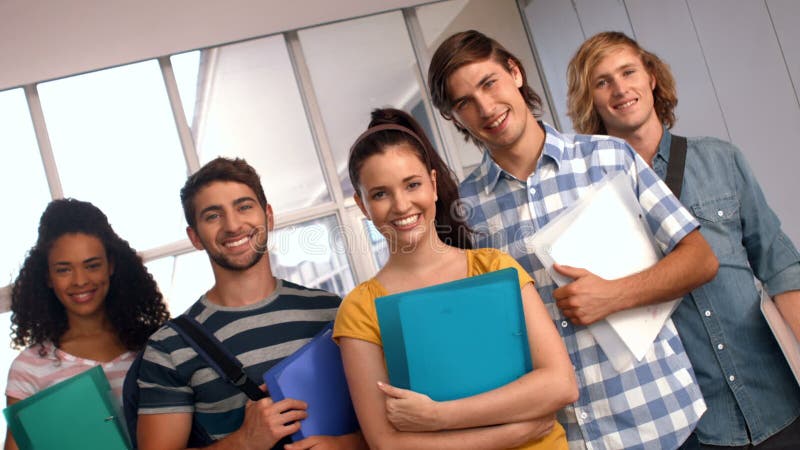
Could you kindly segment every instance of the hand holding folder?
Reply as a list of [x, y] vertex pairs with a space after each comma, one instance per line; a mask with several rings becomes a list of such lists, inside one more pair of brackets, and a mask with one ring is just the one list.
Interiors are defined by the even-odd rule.
[[95, 367], [41, 391], [8, 407], [3, 410], [9, 427], [20, 450], [129, 450], [130, 447], [118, 407], [115, 403], [109, 383], [101, 367]]
[[332, 323], [329, 324], [309, 342], [266, 372], [263, 377], [271, 397], [275, 402], [288, 398], [302, 400], [308, 404], [308, 417], [302, 421], [300, 430], [292, 435], [293, 440], [300, 440], [310, 436], [321, 435], [337, 436], [352, 433], [358, 430], [358, 424], [350, 397], [338, 346], [332, 341]]
[[[573, 281], [552, 269], [554, 263], [586, 269], [604, 279], [617, 279], [645, 270], [658, 262], [663, 256], [645, 221], [641, 208], [626, 174], [621, 172], [608, 177], [583, 194], [578, 201], [536, 233], [529, 242], [537, 256], [558, 286], [563, 286]], [[615, 369], [620, 372], [630, 367], [643, 357], [681, 299], [633, 308], [612, 314], [588, 327]]]
[[532, 370], [518, 275], [514, 267], [502, 270], [425, 288], [377, 298], [375, 301], [389, 378], [393, 386], [425, 394], [435, 401], [443, 401], [475, 395], [505, 385]]

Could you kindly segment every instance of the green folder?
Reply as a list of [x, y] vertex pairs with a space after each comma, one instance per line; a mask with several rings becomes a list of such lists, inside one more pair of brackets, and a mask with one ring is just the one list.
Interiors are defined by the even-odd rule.
[[383, 344], [384, 354], [390, 381], [393, 385], [425, 394], [438, 401], [457, 399], [481, 393], [504, 385], [532, 370], [518, 275], [514, 267], [434, 286], [376, 298], [375, 302]]
[[101, 367], [97, 366], [87, 371], [54, 385], [4, 409], [3, 411], [9, 427], [20, 450], [131, 450], [130, 444], [108, 381]]

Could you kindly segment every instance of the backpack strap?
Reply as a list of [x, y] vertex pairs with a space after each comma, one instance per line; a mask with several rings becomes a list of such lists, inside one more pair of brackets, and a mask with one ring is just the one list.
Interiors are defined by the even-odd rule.
[[[140, 390], [138, 384], [139, 373], [143, 358], [144, 350], [141, 350], [138, 354], [129, 368], [124, 380], [123, 389], [123, 409], [128, 433], [132, 449], [136, 450], [138, 447], [137, 437], [138, 417], [138, 407], [140, 396]], [[214, 440], [198, 421], [196, 416], [192, 414], [192, 424], [187, 445], [190, 448], [202, 448], [214, 443]]]
[[680, 199], [684, 172], [687, 148], [687, 140], [685, 137], [672, 134], [671, 138], [670, 155], [665, 182], [677, 199]]
[[176, 330], [205, 361], [221, 376], [237, 387], [248, 396], [251, 400], [256, 401], [268, 396], [253, 380], [248, 377], [243, 368], [243, 364], [232, 354], [226, 349], [218, 339], [193, 318], [184, 313], [168, 322], [171, 327]]

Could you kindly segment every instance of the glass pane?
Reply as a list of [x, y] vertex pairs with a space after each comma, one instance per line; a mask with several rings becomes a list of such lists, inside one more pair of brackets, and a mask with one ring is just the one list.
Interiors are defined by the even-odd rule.
[[174, 314], [175, 312], [170, 303], [170, 298], [169, 294], [171, 290], [175, 263], [175, 256], [169, 256], [149, 261], [145, 263], [146, 268], [153, 276], [157, 284], [159, 290], [162, 294], [171, 312]]
[[193, 51], [171, 56], [170, 59], [178, 88], [187, 122], [190, 126], [194, 126], [193, 121], [196, 116], [198, 105], [196, 101], [199, 80], [198, 74], [200, 59], [200, 51]]
[[363, 223], [368, 236], [372, 255], [375, 265], [379, 269], [383, 267], [388, 260], [389, 254], [388, 245], [386, 239], [374, 226], [371, 220], [363, 219]]
[[187, 171], [159, 66], [155, 60], [139, 63], [40, 84], [39, 90], [47, 126], [65, 195], [92, 202], [105, 212], [116, 232], [138, 250], [148, 249], [184, 238], [184, 221], [179, 199], [179, 190], [185, 180]]
[[429, 119], [422, 104], [417, 64], [401, 12], [394, 12], [299, 31], [298, 35], [302, 45], [322, 114], [340, 180], [346, 197], [354, 193], [347, 174], [347, 160], [349, 149], [356, 137], [367, 128], [370, 111], [376, 108], [390, 106], [412, 112], [430, 130]]
[[7, 220], [3, 220], [3, 232], [0, 237], [0, 286], [6, 285], [13, 281], [28, 251], [36, 241], [38, 221], [44, 209], [51, 198], [43, 166], [23, 89], [17, 89], [0, 92], [0, 193]]
[[202, 295], [214, 285], [214, 279], [212, 269], [206, 253], [201, 251], [194, 251], [183, 255], [166, 257], [148, 262], [146, 265], [155, 278], [166, 301], [171, 314], [174, 317], [183, 313]]
[[[515, 0], [496, 0], [491, 2], [476, 0], [452, 0], [452, 1], [432, 3], [417, 7], [416, 13], [429, 55], [432, 56], [439, 45], [451, 35], [457, 32], [470, 29], [478, 30], [499, 42], [520, 59], [526, 70], [529, 85], [541, 96], [545, 94], [539, 80], [535, 62], [518, 8]], [[481, 150], [473, 144], [464, 140], [462, 136], [450, 122], [442, 132], [451, 134], [453, 143], [457, 146], [466, 177], [480, 161], [482, 156]], [[543, 118], [550, 123], [554, 123], [545, 104]]]
[[454, 29], [452, 24], [456, 21], [470, 2], [467, 0], [450, 0], [421, 6], [416, 8], [416, 12], [425, 44], [427, 45], [431, 56], [441, 42], [450, 35], [456, 32], [470, 29], [467, 27], [460, 27], [460, 29]]
[[197, 93], [198, 104], [194, 132], [200, 159], [203, 164], [219, 155], [243, 157], [259, 172], [267, 196], [277, 214], [329, 201], [330, 197], [321, 169], [286, 46], [281, 35], [221, 47], [202, 54], [200, 72], [202, 90]]
[[270, 257], [273, 272], [275, 276], [309, 287], [323, 289], [343, 296], [354, 288], [354, 279], [347, 259], [342, 231], [334, 215], [314, 220], [276, 230], [270, 235]]
[[[273, 231], [270, 236], [270, 259], [274, 275], [305, 286], [323, 289], [343, 296], [354, 288], [354, 281], [345, 251], [344, 239], [334, 215], [286, 227]], [[152, 273], [168, 303], [172, 316], [182, 314], [204, 293], [214, 285], [214, 279], [211, 265], [205, 252], [194, 251], [175, 257], [166, 257], [146, 263], [148, 270]]]

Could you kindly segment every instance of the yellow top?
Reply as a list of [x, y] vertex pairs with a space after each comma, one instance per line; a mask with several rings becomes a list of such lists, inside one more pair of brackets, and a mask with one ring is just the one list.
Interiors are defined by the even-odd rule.
[[[379, 297], [390, 295], [377, 279], [373, 278], [360, 284], [345, 297], [338, 311], [334, 327], [333, 339], [338, 341], [339, 337], [347, 337], [359, 339], [382, 346], [380, 332], [374, 300]], [[517, 270], [521, 287], [534, 282], [528, 273], [509, 255], [499, 250], [486, 248], [487, 249], [467, 250], [467, 277], [470, 277], [511, 267]], [[566, 450], [568, 447], [565, 433], [560, 424], [555, 423], [552, 432], [541, 439], [529, 443], [519, 448], [521, 450]]]

